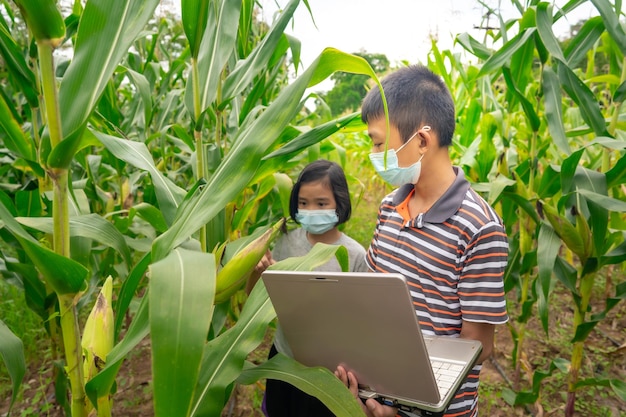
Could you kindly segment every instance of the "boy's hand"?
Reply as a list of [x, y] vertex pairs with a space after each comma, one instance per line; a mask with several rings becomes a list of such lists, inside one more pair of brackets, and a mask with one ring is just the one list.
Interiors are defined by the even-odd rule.
[[358, 382], [354, 374], [345, 370], [345, 368], [338, 366], [335, 372], [335, 374], [350, 390], [361, 405], [363, 410], [368, 417], [396, 417], [396, 409], [392, 407], [383, 405], [378, 402], [374, 399], [368, 399], [364, 405], [358, 395]]

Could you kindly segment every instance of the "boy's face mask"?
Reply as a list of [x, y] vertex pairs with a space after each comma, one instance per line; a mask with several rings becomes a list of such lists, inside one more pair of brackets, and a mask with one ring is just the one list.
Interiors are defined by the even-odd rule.
[[[370, 153], [369, 157], [375, 169], [382, 179], [391, 185], [397, 187], [406, 184], [417, 184], [421, 173], [421, 161], [424, 155], [422, 155], [418, 161], [407, 167], [400, 167], [398, 164], [397, 152], [401, 151], [419, 132], [415, 132], [397, 151], [393, 149], [387, 150], [387, 166], [385, 169], [384, 158], [385, 152]], [[430, 130], [430, 127], [424, 125], [423, 129]]]
[[312, 234], [319, 235], [328, 231], [335, 227], [339, 220], [336, 212], [334, 209], [322, 210], [310, 210], [298, 209], [296, 216], [296, 221], [301, 225], [303, 229]]

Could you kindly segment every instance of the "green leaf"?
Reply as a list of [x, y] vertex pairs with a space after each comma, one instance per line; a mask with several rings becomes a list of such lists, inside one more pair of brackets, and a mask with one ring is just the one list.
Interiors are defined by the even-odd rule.
[[0, 204], [0, 221], [4, 222], [4, 227], [17, 239], [29, 258], [37, 268], [57, 294], [61, 295], [70, 294], [75, 294], [84, 289], [89, 272], [85, 267], [69, 258], [59, 255], [47, 248], [43, 246], [25, 231], [5, 207], [4, 204]]
[[552, 30], [553, 21], [552, 14], [552, 5], [546, 2], [540, 2], [537, 6], [536, 20], [537, 30], [544, 45], [553, 57], [565, 63], [565, 58], [558, 41], [555, 36]]
[[510, 92], [512, 92], [515, 96], [520, 102], [524, 110], [525, 115], [529, 122], [530, 127], [533, 132], [537, 132], [541, 124], [541, 121], [534, 108], [533, 105], [519, 89], [516, 84], [511, 75], [511, 70], [507, 67], [503, 67], [502, 70], [503, 75]]
[[[241, 4], [241, 0], [220, 0], [212, 2], [208, 10], [208, 20], [199, 49], [197, 61], [197, 80], [194, 80], [194, 73], [190, 74], [185, 93], [185, 102], [191, 116], [197, 124], [201, 114], [204, 113], [217, 96], [218, 86], [221, 82], [221, 78], [223, 69], [236, 47], [236, 40]], [[198, 102], [200, 114], [196, 113], [195, 102]], [[195, 89], [194, 82], [199, 89]]]
[[571, 152], [568, 140], [565, 133], [562, 111], [562, 102], [560, 82], [555, 72], [548, 66], [544, 66], [542, 76], [542, 85], [546, 119], [548, 124], [548, 129], [554, 143], [561, 152], [567, 155]]
[[558, 70], [559, 78], [564, 89], [571, 98], [580, 107], [580, 113], [584, 120], [593, 130], [598, 136], [608, 136], [605, 120], [600, 109], [598, 102], [591, 91], [576, 75], [569, 67], [564, 64], [558, 64]]
[[264, 157], [261, 159], [265, 160], [284, 155], [295, 154], [312, 145], [318, 143], [323, 139], [339, 131], [344, 128], [349, 128], [352, 124], [361, 125], [360, 117], [360, 113], [354, 113], [326, 123], [309, 130], [295, 138], [284, 146]]
[[152, 116], [152, 110], [153, 106], [152, 99], [150, 84], [146, 77], [144, 75], [132, 70], [131, 68], [122, 67], [128, 75], [129, 79], [136, 87], [140, 97], [143, 104], [144, 114], [144, 125], [149, 127]]
[[612, 188], [622, 184], [626, 183], [626, 153], [621, 155], [619, 159], [610, 170], [606, 172], [606, 180], [608, 188]]
[[[236, 66], [228, 76], [223, 87], [223, 102], [228, 101], [243, 91], [254, 79], [261, 72], [267, 69], [270, 60], [280, 40], [284, 35], [285, 28], [286, 28], [301, 0], [291, 0], [280, 12], [280, 16], [272, 26], [269, 32], [250, 54], [245, 60], [238, 62]], [[219, 104], [223, 106], [224, 102]]]
[[155, 416], [188, 416], [202, 359], [203, 351], [211, 320], [216, 276], [215, 259], [212, 253], [195, 252], [182, 249], [176, 249], [167, 256], [150, 266], [150, 282], [149, 286], [151, 347], [152, 351], [154, 400]]
[[595, 16], [586, 20], [578, 32], [570, 41], [564, 52], [567, 59], [567, 64], [570, 68], [574, 68], [578, 66], [582, 60], [586, 58], [587, 53], [596, 43], [604, 31], [605, 28], [601, 16]]
[[263, 379], [268, 378], [284, 381], [317, 398], [325, 404], [333, 414], [339, 417], [348, 417], [364, 415], [362, 408], [348, 389], [330, 370], [320, 367], [306, 367], [289, 357], [279, 353], [261, 365], [252, 367], [248, 366], [242, 373], [236, 381], [242, 384], [249, 385]]
[[163, 215], [162, 211], [151, 205], [147, 203], [140, 203], [130, 208], [130, 216], [133, 217], [137, 215], [144, 220], [150, 224], [156, 231], [161, 233], [166, 231], [168, 226]]
[[136, 294], [139, 284], [144, 276], [151, 262], [151, 255], [149, 251], [135, 264], [127, 278], [123, 282], [115, 303], [114, 317], [115, 319], [115, 338], [117, 338], [126, 318], [126, 315], [129, 307]]
[[31, 107], [35, 108], [39, 107], [37, 88], [34, 74], [26, 62], [21, 47], [17, 44], [15, 40], [8, 31], [3, 21], [0, 25], [0, 55], [3, 58], [5, 67], [9, 73], [16, 81]]
[[181, 14], [184, 31], [188, 41], [191, 55], [192, 58], [197, 58], [201, 42], [207, 23], [208, 17], [208, 13], [210, 2], [205, 0], [181, 0]]
[[626, 81], [623, 81], [615, 91], [612, 98], [614, 102], [619, 103], [623, 103], [626, 99]]
[[501, 70], [508, 62], [512, 55], [528, 41], [534, 34], [536, 30], [535, 28], [530, 28], [518, 34], [513, 38], [507, 42], [497, 51], [486, 60], [478, 73], [477, 78]]
[[334, 254], [343, 272], [347, 272], [349, 269], [348, 253], [346, 248], [342, 246], [323, 244], [325, 243], [316, 243], [306, 256], [287, 258], [272, 265], [268, 269], [288, 270], [297, 271], [307, 271], [312, 270], [326, 263]]
[[[626, 55], [626, 34], [620, 22], [619, 16], [615, 12], [613, 4], [607, 0], [591, 0], [591, 1], [600, 14], [602, 18], [607, 31], [615, 42], [621, 52], [622, 56]], [[621, 12], [623, 15], [623, 10]]]
[[2, 320], [0, 320], [0, 352], [12, 383], [12, 392], [11, 399], [8, 410], [9, 414], [17, 397], [21, 383], [24, 377], [26, 370], [24, 353], [22, 341], [8, 328]]
[[226, 390], [240, 374], [245, 360], [249, 353], [257, 347], [264, 338], [267, 326], [275, 317], [275, 313], [262, 280], [261, 279], [253, 289], [246, 303], [236, 324], [216, 338], [210, 341], [205, 347], [200, 373], [190, 416], [220, 415], [227, 399]]
[[159, 0], [91, 0], [85, 4], [76, 38], [73, 58], [65, 73], [59, 88], [59, 107], [61, 111], [62, 130], [64, 139], [61, 143], [68, 141], [62, 149], [53, 149], [48, 158], [48, 164], [53, 167], [67, 168], [73, 159], [87, 121], [113, 73], [147, 23], [152, 17]]
[[35, 148], [36, 150], [35, 144], [29, 136], [25, 135], [16, 119], [15, 119], [4, 98], [0, 94], [0, 132], [5, 132], [2, 136], [2, 142], [8, 149], [17, 154], [18, 156], [31, 161], [36, 161]]
[[471, 53], [477, 57], [482, 60], [486, 60], [492, 55], [493, 51], [486, 47], [484, 43], [476, 40], [467, 33], [463, 33], [458, 35], [457, 36], [455, 42], [461, 44], [461, 46]]
[[[75, 216], [70, 218], [70, 236], [74, 237], [79, 236], [95, 240], [108, 246], [116, 250], [124, 259], [128, 266], [132, 263], [131, 254], [123, 235], [109, 222], [100, 216], [95, 214], [87, 214], [89, 215]], [[22, 225], [47, 233], [53, 233], [54, 227], [52, 218], [48, 217], [19, 217], [15, 219]]]
[[185, 191], [176, 185], [158, 170], [147, 147], [144, 143], [118, 138], [99, 132], [93, 132], [98, 139], [114, 156], [138, 168], [149, 172], [154, 185], [156, 194], [160, 209], [163, 213], [165, 220], [169, 223], [173, 222], [178, 207], [185, 195]]
[[561, 166], [561, 189], [564, 195], [570, 192], [573, 184], [574, 176], [578, 167], [579, 162], [583, 152], [585, 151], [583, 147], [572, 154], [564, 160]]
[[548, 334], [549, 305], [548, 303], [552, 274], [557, 256], [561, 245], [561, 241], [552, 228], [546, 224], [542, 222], [539, 232], [537, 246], [538, 282], [540, 291], [538, 291], [538, 304], [539, 316], [546, 334]]
[[606, 195], [599, 194], [589, 190], [585, 189], [579, 189], [577, 192], [584, 196], [588, 200], [607, 210], [622, 213], [626, 212], [626, 201], [610, 197]]
[[48, 43], [55, 47], [59, 46], [65, 36], [65, 26], [63, 17], [56, 4], [56, 0], [14, 0], [20, 10], [25, 22], [38, 43]]

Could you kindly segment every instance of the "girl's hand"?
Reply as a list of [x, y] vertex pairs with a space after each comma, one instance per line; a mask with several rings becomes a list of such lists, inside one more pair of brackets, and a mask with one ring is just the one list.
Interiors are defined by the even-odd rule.
[[256, 274], [260, 276], [269, 266], [275, 263], [275, 260], [273, 260], [272, 255], [270, 250], [267, 250], [267, 251], [263, 257], [258, 263], [255, 267], [255, 270]]
[[363, 410], [368, 417], [395, 417], [397, 413], [395, 408], [381, 404], [374, 399], [368, 399], [364, 404], [358, 395], [358, 382], [355, 376], [352, 372], [346, 371], [342, 366], [338, 366], [335, 372], [335, 374], [349, 389], [360, 404]]

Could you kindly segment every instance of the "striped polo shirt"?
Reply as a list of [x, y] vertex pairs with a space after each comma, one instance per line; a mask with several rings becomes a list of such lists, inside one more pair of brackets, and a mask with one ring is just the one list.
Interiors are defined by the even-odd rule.
[[[463, 321], [503, 324], [508, 320], [503, 283], [503, 274], [507, 263], [508, 249], [507, 237], [501, 219], [482, 197], [472, 190], [461, 169], [454, 166], [456, 178], [449, 188], [429, 210], [412, 219], [409, 213], [408, 204], [415, 188], [410, 184], [402, 186], [384, 198], [380, 206], [375, 232], [366, 257], [367, 264], [373, 271], [402, 273], [406, 278], [422, 331], [426, 335], [439, 335], [459, 337]], [[446, 412], [446, 417], [471, 416], [476, 415], [478, 380], [481, 365], [477, 365], [470, 373]]]

